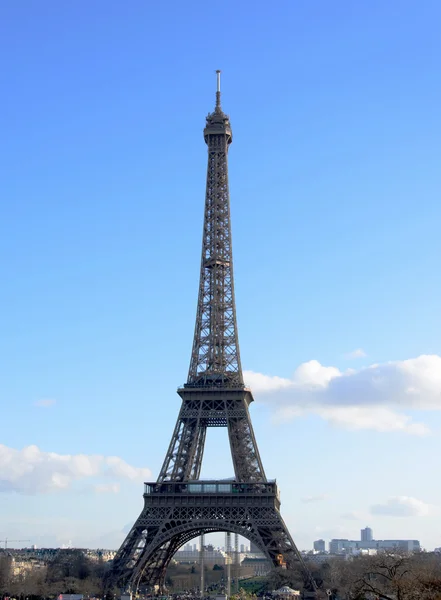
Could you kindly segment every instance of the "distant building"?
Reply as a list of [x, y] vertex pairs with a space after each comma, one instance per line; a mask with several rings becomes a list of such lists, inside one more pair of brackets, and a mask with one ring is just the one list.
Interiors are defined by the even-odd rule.
[[[317, 564], [321, 564], [326, 563], [328, 562], [330, 557], [328, 553], [320, 553], [311, 551], [311, 552], [306, 553], [301, 551], [301, 555], [304, 560], [310, 562]], [[336, 555], [334, 556], [339, 556], [344, 557], [344, 555]]]
[[96, 550], [90, 550], [88, 549], [83, 551], [88, 558], [94, 562], [100, 561], [107, 562], [112, 561], [116, 554], [116, 551], [112, 550], [106, 550], [102, 549]]
[[38, 571], [42, 572], [46, 569], [46, 564], [44, 561], [33, 558], [24, 557], [20, 556], [11, 556], [11, 571], [13, 576], [17, 576], [22, 575], [27, 572], [40, 570]]
[[314, 551], [318, 552], [323, 553], [326, 551], [326, 545], [324, 540], [322, 539], [321, 539], [314, 541], [313, 544]]
[[100, 561], [107, 562], [112, 560], [116, 554], [116, 551], [112, 550], [98, 549], [99, 550], [83, 549], [71, 549], [49, 548], [38, 548], [35, 546], [30, 548], [26, 548], [19, 550], [8, 550], [13, 556], [25, 559], [37, 559], [42, 561], [49, 562], [60, 556], [70, 556], [74, 557], [82, 554], [94, 562]]
[[[383, 550], [371, 549], [357, 549], [352, 551], [350, 556], [372, 556], [376, 555]], [[343, 555], [344, 557], [349, 556], [347, 555]]]
[[361, 541], [364, 542], [371, 542], [373, 539], [373, 530], [369, 527], [365, 527], [367, 528], [361, 529]]
[[419, 540], [380, 540], [362, 541], [343, 539], [332, 539], [329, 544], [329, 554], [353, 554], [360, 550], [375, 550], [379, 551], [386, 550], [398, 550], [411, 553], [421, 551], [421, 546]]
[[378, 551], [391, 550], [397, 550], [410, 553], [422, 551], [419, 540], [373, 540], [373, 531], [369, 526], [361, 530], [361, 541], [342, 539], [333, 539], [329, 544], [329, 550], [330, 554], [359, 554], [363, 551], [371, 551], [374, 553]]
[[[216, 550], [210, 545], [204, 547], [204, 561], [207, 566], [214, 566], [215, 563], [220, 566], [225, 564], [228, 562], [226, 553], [219, 550]], [[173, 558], [177, 563], [185, 564], [198, 563], [200, 559], [200, 554], [199, 550], [187, 550], [183, 549], [176, 552]]]
[[292, 598], [300, 598], [301, 594], [302, 593], [298, 590], [294, 590], [288, 586], [286, 585], [273, 592], [273, 595], [283, 599], [289, 600]]
[[241, 563], [240, 570], [241, 576], [247, 578], [245, 577], [263, 576], [267, 575], [270, 571], [272, 567], [271, 563], [265, 558], [256, 558], [246, 557]]

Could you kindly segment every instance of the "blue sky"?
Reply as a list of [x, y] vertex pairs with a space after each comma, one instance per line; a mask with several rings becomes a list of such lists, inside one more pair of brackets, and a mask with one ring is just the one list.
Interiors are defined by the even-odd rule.
[[[38, 545], [66, 544], [117, 547], [142, 507], [142, 480], [157, 477], [181, 403], [175, 389], [186, 380], [195, 318], [207, 153], [202, 134], [205, 116], [214, 107], [215, 69], [222, 69], [223, 109], [230, 114], [234, 140], [229, 154], [237, 305], [242, 362], [257, 399], [250, 411], [267, 475], [278, 480], [282, 493], [282, 512], [300, 548], [309, 548], [315, 538], [354, 537], [368, 524], [378, 538], [419, 538], [428, 549], [439, 545], [440, 486], [435, 465], [441, 442], [440, 196], [439, 143], [441, 137], [440, 4], [435, 1], [348, 2], [306, 1], [201, 3], [105, 1], [68, 3], [4, 2], [0, 9], [1, 112], [2, 116], [0, 253], [1, 307], [0, 366], [0, 537], [25, 538]], [[207, 478], [232, 475], [225, 431], [210, 432], [203, 472]]]

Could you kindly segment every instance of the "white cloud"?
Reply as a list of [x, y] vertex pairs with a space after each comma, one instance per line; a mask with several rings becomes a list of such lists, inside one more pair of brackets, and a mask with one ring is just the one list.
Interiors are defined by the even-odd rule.
[[119, 493], [120, 489], [120, 484], [118, 483], [111, 483], [109, 484], [95, 484], [94, 487], [95, 492], [100, 493]]
[[47, 398], [49, 399], [41, 399], [34, 402], [34, 406], [40, 407], [43, 408], [47, 408], [52, 406], [56, 404], [56, 400], [55, 399], [51, 399]]
[[371, 514], [375, 515], [404, 517], [421, 516], [425, 516], [429, 514], [430, 510], [430, 506], [422, 501], [412, 497], [404, 496], [390, 497], [384, 504], [373, 505], [370, 509]]
[[406, 410], [441, 410], [441, 357], [437, 355], [422, 355], [416, 358], [373, 365], [357, 370], [348, 370], [344, 372], [335, 367], [327, 367], [314, 360], [301, 364], [290, 379], [264, 375], [250, 371], [244, 373], [246, 383], [252, 387], [257, 399], [274, 406], [276, 421], [284, 421], [310, 413], [315, 414], [335, 425], [351, 429], [371, 429], [382, 432], [389, 431], [403, 432], [415, 435], [426, 435], [430, 429], [423, 423], [414, 422]]
[[325, 494], [320, 494], [322, 495], [311, 496], [307, 496], [300, 499], [304, 503], [314, 503], [323, 501], [327, 499], [329, 497]]
[[303, 363], [296, 369], [291, 379], [265, 375], [251, 371], [245, 371], [244, 376], [246, 384], [251, 386], [254, 392], [258, 393], [263, 392], [272, 392], [280, 390], [290, 390], [303, 388], [314, 389], [318, 389], [326, 387], [332, 379], [336, 378], [342, 375], [338, 369], [334, 367], [325, 367], [315, 360]]
[[337, 378], [342, 375], [338, 369], [334, 367], [324, 367], [317, 360], [312, 360], [302, 364], [295, 370], [293, 378], [293, 385], [301, 387], [320, 390], [327, 387], [332, 380]]
[[359, 358], [365, 357], [367, 356], [365, 352], [362, 348], [358, 348], [351, 352], [345, 354], [344, 357], [349, 360]]
[[365, 518], [363, 514], [357, 511], [349, 511], [351, 512], [343, 513], [341, 516], [342, 519], [349, 520], [361, 520]]
[[337, 426], [352, 430], [370, 429], [382, 432], [394, 431], [403, 432], [415, 435], [425, 435], [429, 433], [429, 429], [425, 424], [412, 422], [411, 417], [405, 414], [396, 412], [386, 407], [374, 406], [375, 407], [355, 406], [331, 406], [329, 407], [317, 407], [316, 413], [324, 419]]
[[283, 378], [276, 376], [270, 376], [255, 372], [251, 371], [245, 371], [244, 373], [246, 385], [251, 385], [254, 391], [273, 391], [293, 386], [292, 385], [292, 381], [289, 379]]
[[[143, 480], [151, 476], [149, 469], [133, 467], [120, 458], [115, 456], [87, 455], [82, 454], [72, 455], [41, 451], [37, 446], [33, 445], [17, 450], [0, 444], [0, 492], [14, 491], [20, 493], [27, 494], [44, 493], [53, 491], [69, 489], [75, 481], [93, 478], [111, 477], [115, 479]], [[106, 490], [116, 492], [115, 488]], [[117, 482], [110, 485], [117, 486]], [[102, 485], [98, 481], [97, 486]], [[103, 483], [104, 487], [109, 485]]]

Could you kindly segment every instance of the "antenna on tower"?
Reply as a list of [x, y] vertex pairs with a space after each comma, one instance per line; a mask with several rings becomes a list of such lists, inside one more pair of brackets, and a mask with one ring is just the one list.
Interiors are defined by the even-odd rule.
[[221, 70], [216, 70], [217, 80], [216, 102], [216, 109], [219, 110], [220, 110], [221, 107], [220, 102], [221, 91], [220, 88], [220, 78]]

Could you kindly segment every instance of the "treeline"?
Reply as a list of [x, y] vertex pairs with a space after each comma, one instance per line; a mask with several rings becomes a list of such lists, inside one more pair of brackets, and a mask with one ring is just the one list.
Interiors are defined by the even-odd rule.
[[[348, 560], [341, 558], [331, 558], [326, 562], [320, 565], [314, 565], [313, 560], [306, 563], [316, 581], [323, 591], [329, 590], [331, 595], [323, 597], [338, 600], [364, 600], [368, 599], [383, 600], [441, 600], [441, 555], [432, 553], [422, 553], [412, 555], [383, 552], [373, 556], [361, 556]], [[283, 569], [276, 569], [270, 574], [269, 584], [275, 590], [286, 584], [298, 589], [302, 586], [302, 578], [300, 570], [290, 571]]]
[[[60, 550], [51, 561], [47, 562], [45, 566], [37, 566], [40, 562], [35, 560], [33, 568], [26, 568], [26, 563], [31, 564], [30, 560], [21, 563], [22, 557], [17, 556], [15, 563], [12, 556], [5, 552], [0, 554], [0, 597], [27, 598], [31, 600], [37, 600], [41, 598], [54, 598], [61, 593], [77, 593], [92, 597], [97, 596], [102, 598], [104, 590], [104, 578], [106, 570], [106, 565], [103, 560], [93, 561], [80, 550]], [[18, 565], [25, 565], [18, 573], [14, 573]]]
[[[347, 560], [331, 557], [324, 563], [317, 565], [311, 560], [307, 564], [320, 588], [322, 597], [331, 600], [365, 600], [375, 598], [379, 600], [441, 600], [441, 554], [423, 553], [409, 556], [392, 553], [382, 553], [374, 556], [362, 556]], [[103, 597], [106, 593], [106, 600], [111, 600], [117, 591], [104, 589], [107, 564], [101, 559], [95, 562], [79, 550], [61, 550], [45, 567], [25, 569], [14, 575], [14, 564], [11, 556], [4, 552], [0, 552], [0, 598], [9, 597], [24, 600], [37, 600], [55, 598], [61, 593], [78, 593], [90, 597]], [[198, 587], [200, 579], [197, 566], [171, 565], [168, 570], [166, 581], [169, 591], [175, 593]], [[301, 589], [303, 582], [301, 571], [278, 568], [272, 570], [267, 579], [266, 591], [271, 592], [286, 584], [295, 589]], [[224, 581], [225, 574], [222, 568], [206, 570], [205, 582], [215, 588]], [[331, 595], [325, 594], [328, 589]]]

